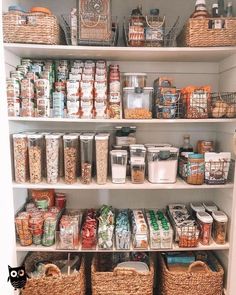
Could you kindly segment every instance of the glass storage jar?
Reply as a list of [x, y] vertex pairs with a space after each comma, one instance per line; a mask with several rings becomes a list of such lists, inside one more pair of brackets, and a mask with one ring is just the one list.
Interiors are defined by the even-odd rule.
[[93, 163], [94, 143], [94, 138], [95, 134], [93, 133], [85, 133], [80, 136], [80, 142], [81, 162], [81, 182], [84, 184], [90, 184], [92, 180], [93, 167]]
[[140, 183], [144, 183], [145, 177], [145, 166], [146, 148], [143, 146], [145, 145], [130, 145], [130, 155], [131, 175], [131, 179], [132, 183], [138, 184]]
[[78, 151], [78, 135], [74, 134], [67, 134], [63, 136], [64, 148], [64, 168], [65, 182], [68, 184], [72, 184], [76, 182], [77, 178], [77, 171]]
[[204, 182], [204, 176], [205, 166], [204, 155], [200, 154], [190, 154], [189, 156], [188, 154], [187, 173], [187, 182], [188, 184], [197, 185], [202, 185]]
[[206, 212], [198, 212], [197, 215], [197, 219], [199, 223], [200, 227], [200, 240], [201, 244], [205, 245], [209, 245], [211, 241], [212, 226], [213, 220], [211, 216], [211, 215]]
[[212, 211], [213, 223], [213, 238], [217, 245], [218, 244], [225, 244], [226, 242], [226, 238], [227, 228], [228, 218], [226, 214], [224, 212], [220, 211], [214, 211], [213, 213]]
[[58, 134], [49, 134], [45, 136], [46, 144], [46, 165], [47, 173], [46, 171], [47, 178], [47, 182], [53, 184], [57, 183], [59, 178], [59, 158], [60, 140], [61, 136]]
[[121, 184], [125, 183], [126, 179], [126, 174], [127, 156], [127, 151], [123, 150], [113, 150], [110, 152], [111, 158], [111, 162], [112, 178], [112, 182], [117, 184]]
[[152, 100], [153, 88], [151, 87], [147, 87], [143, 88], [137, 87], [136, 88], [132, 87], [125, 87], [127, 88], [123, 88], [123, 98], [124, 118], [127, 119], [151, 119], [152, 117]]
[[96, 175], [97, 183], [100, 184], [104, 184], [107, 182], [108, 166], [108, 150], [109, 134], [99, 134], [95, 136], [96, 154]]
[[43, 174], [42, 176], [43, 169], [42, 165], [43, 161], [43, 135], [41, 134], [31, 134], [33, 135], [28, 135], [28, 145], [29, 163], [30, 183], [40, 183], [42, 180]]

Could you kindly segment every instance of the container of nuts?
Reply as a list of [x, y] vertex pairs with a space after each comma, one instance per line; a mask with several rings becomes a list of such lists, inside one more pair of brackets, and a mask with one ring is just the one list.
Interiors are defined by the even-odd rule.
[[45, 136], [46, 144], [46, 164], [47, 174], [46, 172], [47, 178], [47, 182], [53, 184], [54, 184], [58, 182], [59, 174], [59, 155], [60, 137], [62, 137], [58, 134], [49, 134]]
[[30, 182], [33, 183], [40, 183], [42, 180], [42, 173], [43, 147], [43, 135], [41, 134], [30, 134], [32, 135], [28, 135], [28, 146], [29, 162]]
[[150, 119], [152, 118], [152, 114], [153, 88], [151, 87], [143, 87], [145, 88], [137, 87], [126, 87], [124, 88], [123, 89], [123, 96], [124, 118], [127, 119]]
[[131, 179], [132, 183], [139, 184], [144, 183], [145, 177], [145, 166], [146, 148], [145, 149], [144, 145], [138, 145], [134, 144], [136, 145], [130, 145], [130, 154], [131, 174]]
[[28, 179], [28, 146], [27, 142], [28, 142], [26, 134], [13, 134], [13, 142], [14, 160], [15, 180], [18, 183], [25, 183]]
[[97, 134], [95, 137], [96, 155], [96, 167], [97, 183], [100, 184], [104, 184], [107, 182], [108, 164], [108, 146], [109, 138], [110, 134], [102, 133], [101, 134]]
[[77, 170], [78, 150], [78, 135], [74, 134], [67, 134], [63, 136], [64, 148], [64, 168], [65, 182], [68, 184], [72, 184], [76, 182], [77, 178]]
[[95, 134], [93, 133], [85, 133], [80, 136], [80, 138], [81, 166], [81, 182], [84, 184], [90, 184], [92, 180], [93, 159], [94, 145], [94, 138]]

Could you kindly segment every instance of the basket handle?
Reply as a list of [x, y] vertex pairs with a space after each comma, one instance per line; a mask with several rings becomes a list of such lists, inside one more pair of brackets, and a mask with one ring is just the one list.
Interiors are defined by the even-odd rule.
[[146, 22], [148, 26], [152, 29], [157, 29], [158, 27], [158, 29], [162, 27], [164, 25], [165, 19], [165, 15], [163, 18], [163, 22], [159, 25], [154, 27], [150, 25], [149, 21], [148, 20], [148, 16], [146, 16]]
[[116, 267], [113, 272], [114, 277], [115, 276], [124, 275], [137, 275], [137, 271], [133, 268], [122, 268]]
[[206, 272], [210, 272], [208, 266], [206, 265], [207, 264], [201, 261], [196, 261], [194, 262], [189, 265], [188, 272], [194, 272], [194, 268], [196, 267], [200, 267]]
[[83, 18], [83, 16], [81, 13], [81, 21], [85, 27], [92, 28], [94, 28], [99, 24], [101, 17], [99, 14], [98, 19], [97, 23], [93, 24], [95, 25], [90, 25], [86, 24]]

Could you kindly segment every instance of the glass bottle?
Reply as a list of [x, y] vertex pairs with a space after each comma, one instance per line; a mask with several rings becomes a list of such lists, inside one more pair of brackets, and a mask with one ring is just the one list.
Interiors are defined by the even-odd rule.
[[188, 135], [184, 135], [183, 140], [183, 145], [180, 149], [180, 156], [182, 153], [189, 152], [193, 152], [193, 147], [190, 143], [190, 136]]
[[220, 17], [224, 17], [225, 15], [224, 0], [218, 0], [219, 11]]
[[219, 12], [219, 7], [217, 3], [216, 3], [212, 5], [212, 17], [214, 18], [216, 18], [220, 17]]
[[228, 2], [227, 7], [227, 9], [226, 13], [227, 17], [232, 17], [233, 15], [233, 7], [232, 2]]

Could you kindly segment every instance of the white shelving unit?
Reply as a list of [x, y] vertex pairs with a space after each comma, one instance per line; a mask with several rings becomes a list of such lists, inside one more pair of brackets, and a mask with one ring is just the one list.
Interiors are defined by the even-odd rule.
[[[198, 48], [131, 48], [119, 47], [57, 46], [22, 44], [3, 44], [4, 55], [1, 59], [1, 68], [5, 67], [0, 88], [1, 97], [0, 104], [0, 113], [3, 132], [1, 136], [3, 147], [1, 147], [0, 160], [4, 163], [1, 173], [2, 186], [5, 194], [2, 206], [2, 224], [6, 225], [4, 229], [3, 259], [3, 263], [13, 265], [22, 260], [28, 251], [58, 251], [55, 246], [51, 247], [23, 247], [15, 243], [14, 214], [25, 202], [28, 188], [54, 188], [59, 192], [64, 192], [68, 195], [68, 207], [83, 208], [90, 206], [98, 207], [105, 202], [117, 208], [133, 207], [160, 208], [171, 202], [184, 202], [212, 200], [229, 215], [228, 243], [224, 245], [217, 245], [213, 243], [208, 246], [199, 246], [196, 250], [214, 250], [224, 266], [226, 272], [225, 277], [225, 286], [228, 295], [236, 295], [236, 283], [234, 276], [236, 269], [236, 234], [235, 230], [236, 222], [236, 181], [224, 185], [211, 185], [194, 186], [186, 184], [183, 180], [178, 179], [176, 184], [160, 185], [151, 184], [147, 181], [142, 185], [135, 185], [128, 182], [123, 185], [115, 185], [110, 182], [103, 186], [97, 185], [94, 180], [91, 185], [83, 185], [78, 182], [72, 185], [67, 185], [61, 182], [53, 186], [44, 182], [37, 185], [27, 184], [16, 184], [12, 179], [11, 162], [9, 134], [26, 130], [61, 130], [65, 131], [78, 130], [108, 130], [112, 133], [116, 125], [137, 125], [137, 142], [169, 142], [177, 146], [181, 146], [183, 135], [187, 133], [191, 135], [191, 142], [195, 146], [197, 141], [202, 139], [215, 141], [218, 150], [233, 152], [232, 138], [236, 125], [236, 119], [220, 119], [188, 120], [184, 119], [164, 120], [87, 120], [44, 118], [7, 118], [7, 109], [4, 79], [9, 73], [20, 61], [20, 57], [37, 58], [61, 58], [65, 59], [82, 58], [106, 59], [111, 62], [119, 63], [122, 72], [133, 71], [140, 71], [147, 72], [149, 87], [155, 78], [162, 75], [173, 76], [176, 86], [181, 87], [191, 84], [200, 85], [211, 84], [214, 91], [236, 91], [235, 79], [236, 75], [236, 47]], [[59, 15], [65, 9], [73, 6], [72, 1], [41, 1], [23, 0], [16, 1], [29, 7], [36, 4], [47, 6]], [[181, 0], [175, 12], [171, 10], [169, 14], [186, 13], [185, 20], [189, 15], [193, 4], [186, 0]], [[127, 8], [117, 0], [113, 0], [117, 13], [121, 15], [127, 13]], [[4, 280], [2, 294], [13, 294], [12, 289]], [[168, 13], [169, 6], [171, 1], [160, 1], [161, 8]], [[184, 251], [192, 249], [180, 248], [175, 245], [171, 251]], [[137, 4], [134, 0], [127, 4], [128, 9]], [[7, 278], [7, 270], [2, 270], [1, 277]], [[13, 2], [9, 0], [4, 3], [5, 8]], [[236, 6], [236, 0], [232, 3]], [[150, 1], [153, 6], [154, 1]]]

